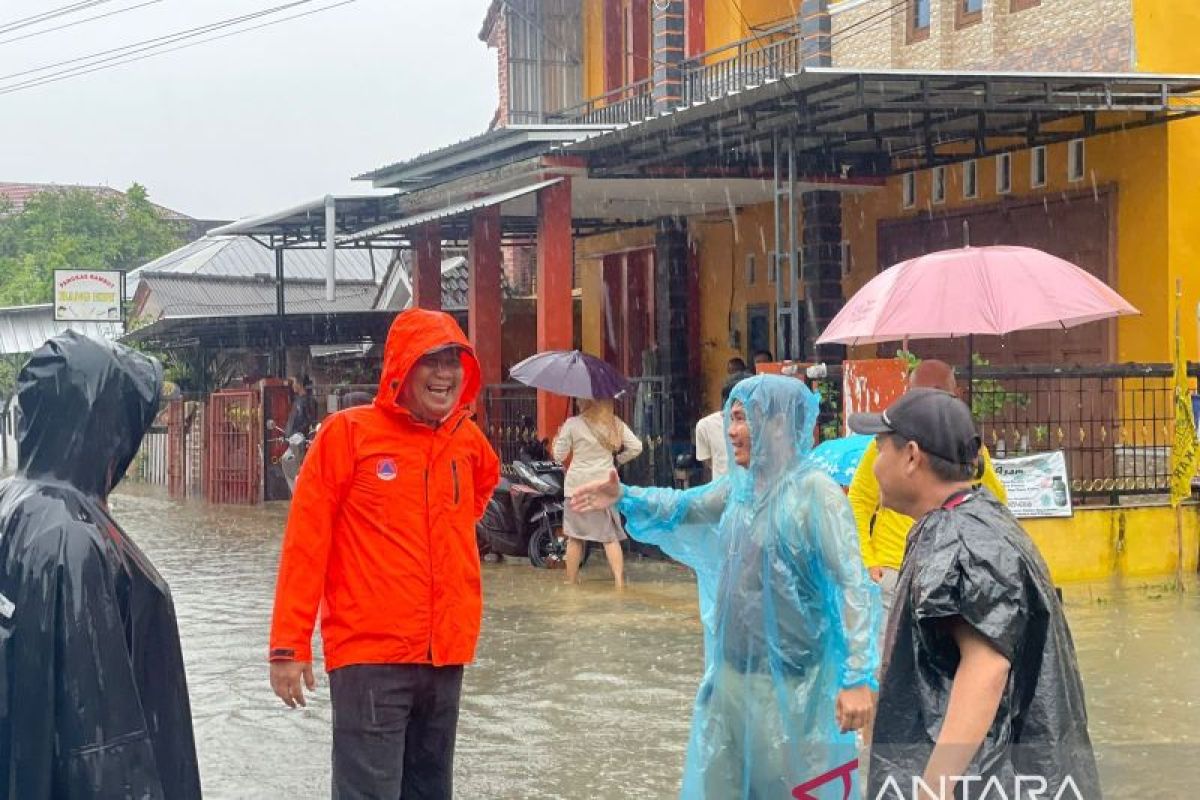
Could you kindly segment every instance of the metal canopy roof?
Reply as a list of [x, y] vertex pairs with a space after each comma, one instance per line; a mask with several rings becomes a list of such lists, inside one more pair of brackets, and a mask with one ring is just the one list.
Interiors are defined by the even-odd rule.
[[810, 68], [745, 89], [736, 89], [670, 113], [565, 146], [563, 152], [585, 156], [593, 176], [637, 176], [654, 167], [681, 167], [698, 172], [716, 167], [752, 170], [769, 166], [773, 137], [793, 135], [801, 175], [879, 176], [1074, 138], [1124, 130], [1200, 114], [1200, 76], [1006, 73], [965, 72], [941, 73], [902, 70], [856, 71], [828, 68]]
[[521, 161], [550, 151], [555, 148], [612, 130], [614, 125], [584, 124], [558, 124], [554, 125], [516, 125], [495, 129], [442, 148], [357, 176], [355, 180], [371, 180], [377, 188], [399, 187], [409, 190], [446, 182], [460, 176], [505, 164]]
[[[275, 314], [277, 306], [277, 287], [273, 278], [267, 276], [245, 277], [214, 275], [185, 275], [169, 273], [156, 273], [143, 276], [142, 283], [145, 288], [143, 307], [158, 318], [213, 317], [233, 317]], [[335, 301], [325, 299], [325, 281], [288, 278], [283, 284], [286, 315], [371, 310], [380, 286], [372, 281], [338, 281]]]
[[119, 322], [96, 321], [92, 322], [59, 322], [54, 319], [54, 308], [51, 303], [27, 306], [0, 308], [0, 355], [21, 355], [30, 353], [50, 338], [68, 330], [73, 330], [85, 336], [100, 340], [115, 340], [121, 335], [123, 325]]
[[[325, 197], [275, 212], [243, 219], [208, 231], [209, 236], [239, 235], [254, 237], [270, 248], [287, 247], [305, 243], [323, 244], [325, 236]], [[346, 232], [372, 226], [396, 216], [398, 206], [395, 194], [334, 196], [338, 232]]]
[[280, 317], [269, 315], [232, 318], [203, 317], [162, 319], [126, 335], [122, 341], [143, 343], [153, 348], [168, 350], [194, 347], [268, 350], [279, 346], [280, 336], [290, 346], [347, 344], [386, 341], [388, 330], [397, 312], [368, 310], [351, 312], [295, 314], [284, 317], [281, 325]]
[[388, 234], [411, 230], [425, 224], [459, 216], [484, 208], [493, 207], [538, 191], [561, 182], [563, 178], [553, 178], [505, 192], [472, 199], [433, 210], [392, 221], [360, 231], [340, 236], [334, 241], [339, 244], [379, 238]]

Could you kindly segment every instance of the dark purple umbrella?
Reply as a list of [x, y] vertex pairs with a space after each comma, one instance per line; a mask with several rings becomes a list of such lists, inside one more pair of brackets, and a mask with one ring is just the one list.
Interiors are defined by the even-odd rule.
[[576, 350], [568, 351], [549, 351], [533, 355], [510, 369], [510, 377], [526, 385], [569, 397], [593, 399], [609, 399], [617, 397], [629, 388], [629, 381], [614, 368], [602, 360]]

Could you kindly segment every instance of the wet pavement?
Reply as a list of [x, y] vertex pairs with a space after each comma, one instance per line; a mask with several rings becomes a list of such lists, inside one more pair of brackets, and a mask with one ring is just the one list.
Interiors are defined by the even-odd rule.
[[[693, 696], [700, 674], [702, 648], [694, 585], [687, 570], [667, 563], [635, 559], [629, 566], [631, 586], [620, 596], [612, 590], [602, 558], [593, 555], [581, 587], [562, 586], [559, 575], [517, 563], [485, 565], [485, 621], [477, 662], [467, 670], [457, 752], [456, 796], [466, 798], [668, 798], [677, 796]], [[206, 798], [328, 797], [330, 714], [325, 676], [307, 710], [286, 710], [270, 691], [264, 659], [275, 572], [286, 508], [219, 509], [170, 503], [156, 490], [132, 486], [112, 498], [115, 515], [152, 558], [172, 586], [180, 622]], [[1195, 798], [1200, 786], [1200, 586], [1180, 595], [1164, 580], [1117, 586], [1067, 587], [1066, 602], [1086, 685], [1092, 732], [1099, 753], [1107, 797]]]

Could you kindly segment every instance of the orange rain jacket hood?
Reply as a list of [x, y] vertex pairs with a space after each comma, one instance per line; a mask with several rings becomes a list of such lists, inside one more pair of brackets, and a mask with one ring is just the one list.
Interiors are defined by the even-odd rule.
[[[479, 364], [459, 326], [445, 313], [414, 309], [398, 314], [388, 336], [379, 390], [374, 404], [347, 409], [327, 417], [308, 452], [298, 478], [284, 540], [270, 640], [270, 659], [311, 661], [311, 638], [319, 604], [327, 671], [354, 664], [409, 663], [457, 665], [472, 661], [481, 622], [481, 582], [475, 527], [499, 479], [499, 461], [483, 434], [470, 418], [469, 408], [481, 387]], [[456, 409], [436, 428], [417, 421], [396, 399], [407, 376], [422, 355], [451, 345], [460, 347], [463, 375], [462, 392]]]

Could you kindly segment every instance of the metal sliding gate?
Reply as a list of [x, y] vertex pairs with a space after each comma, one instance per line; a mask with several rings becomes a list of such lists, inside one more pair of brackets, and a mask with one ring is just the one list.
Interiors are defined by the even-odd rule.
[[208, 502], [218, 504], [255, 504], [262, 501], [262, 474], [261, 426], [257, 393], [252, 391], [223, 391], [211, 395], [207, 412], [206, 427], [207, 449], [205, 495]]

